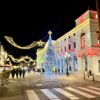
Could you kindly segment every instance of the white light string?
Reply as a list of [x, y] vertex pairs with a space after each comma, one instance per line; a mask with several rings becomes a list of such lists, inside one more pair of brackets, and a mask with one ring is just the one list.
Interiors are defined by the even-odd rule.
[[46, 43], [42, 41], [41, 40], [39, 41], [34, 41], [30, 44], [27, 46], [23, 46], [25, 47], [20, 46], [14, 42], [13, 38], [8, 36], [4, 36], [4, 37], [7, 41], [9, 43], [15, 47], [21, 49], [30, 49], [36, 46], [42, 46]]
[[[14, 58], [12, 55], [8, 55], [12, 60], [14, 62], [18, 63], [22, 61], [24, 61], [26, 63], [34, 62], [36, 61], [31, 58], [32, 57], [24, 56], [18, 59]], [[30, 60], [28, 61], [24, 60], [26, 59]]]

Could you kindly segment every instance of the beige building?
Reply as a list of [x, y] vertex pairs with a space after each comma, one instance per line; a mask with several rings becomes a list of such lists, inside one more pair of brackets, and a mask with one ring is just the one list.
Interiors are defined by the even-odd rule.
[[4, 66], [5, 60], [7, 56], [7, 54], [4, 49], [3, 45], [0, 43], [0, 66]]
[[[66, 69], [68, 68], [68, 72], [70, 73], [77, 72], [82, 72], [82, 73], [91, 71], [93, 73], [96, 75], [99, 75], [100, 73], [100, 51], [99, 47], [100, 45], [100, 41], [98, 39], [98, 34], [95, 32], [98, 30], [97, 19], [97, 15], [95, 11], [89, 10], [88, 10], [78, 18], [75, 20], [76, 24], [76, 27], [71, 30], [70, 31], [66, 33], [55, 41], [54, 45], [56, 56], [57, 68], [60, 69], [60, 73], [66, 73]], [[45, 58], [46, 48], [43, 49], [38, 51], [37, 52], [37, 66], [39, 62], [41, 67], [41, 64], [43, 67], [43, 63], [45, 63]], [[44, 60], [42, 60], [43, 58]], [[39, 59], [41, 60], [38, 60]], [[42, 61], [42, 64], [41, 63]]]

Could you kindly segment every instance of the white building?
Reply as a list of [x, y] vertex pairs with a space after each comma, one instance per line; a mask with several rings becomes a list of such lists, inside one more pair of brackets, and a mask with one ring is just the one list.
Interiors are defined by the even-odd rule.
[[[98, 37], [96, 33], [96, 32], [98, 29], [97, 20], [97, 16], [95, 11], [89, 10], [88, 10], [78, 18], [75, 20], [76, 24], [76, 27], [71, 30], [56, 40], [54, 46], [56, 54], [57, 66], [60, 70], [61, 73], [65, 73], [66, 72], [66, 68], [68, 68], [68, 70], [70, 73], [75, 72], [82, 72], [82, 73], [91, 71], [92, 72], [96, 75], [100, 74], [100, 50], [99, 48], [100, 44], [100, 40], [99, 42]], [[46, 52], [44, 51], [46, 50], [45, 48], [37, 52], [37, 59], [41, 58], [45, 58], [45, 56], [44, 56]], [[45, 63], [45, 60], [44, 61]], [[40, 64], [41, 66], [41, 63]]]

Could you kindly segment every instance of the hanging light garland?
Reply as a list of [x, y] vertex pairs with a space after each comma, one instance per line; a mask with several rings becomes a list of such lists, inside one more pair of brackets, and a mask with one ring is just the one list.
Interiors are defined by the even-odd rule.
[[[14, 58], [12, 55], [8, 55], [12, 60], [14, 62], [18, 63], [22, 61], [24, 61], [26, 63], [34, 62], [36, 61], [31, 58], [32, 57], [26, 56], [24, 56], [18, 59]], [[29, 61], [26, 61], [27, 58]]]
[[23, 46], [25, 47], [20, 46], [14, 42], [13, 38], [8, 36], [4, 36], [4, 37], [7, 41], [9, 43], [15, 47], [21, 49], [30, 49], [36, 46], [40, 46], [39, 47], [44, 45], [45, 43], [44, 42], [40, 40], [41, 41], [34, 41], [30, 44], [27, 46]]

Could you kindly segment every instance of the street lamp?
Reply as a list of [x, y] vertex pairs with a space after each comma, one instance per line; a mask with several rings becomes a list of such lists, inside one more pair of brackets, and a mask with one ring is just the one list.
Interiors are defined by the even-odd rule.
[[66, 71], [66, 75], [69, 76], [68, 65], [69, 67], [69, 60], [70, 56], [67, 52], [64, 57], [65, 57], [65, 61], [67, 66]]

